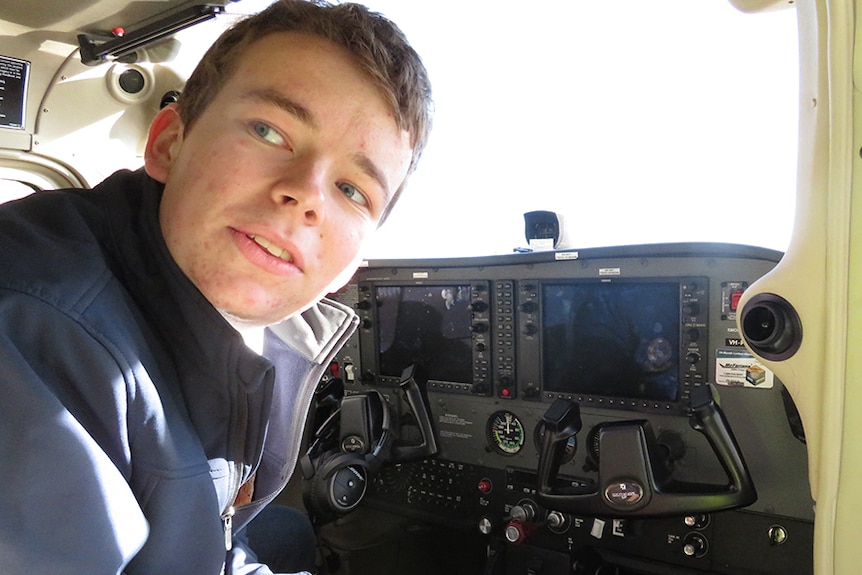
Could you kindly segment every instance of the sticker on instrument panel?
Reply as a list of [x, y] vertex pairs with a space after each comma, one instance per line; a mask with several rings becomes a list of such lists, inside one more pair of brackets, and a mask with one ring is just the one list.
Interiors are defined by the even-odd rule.
[[763, 388], [768, 389], [774, 386], [774, 374], [757, 360], [751, 353], [744, 349], [723, 348], [716, 350], [716, 384], [733, 387]]

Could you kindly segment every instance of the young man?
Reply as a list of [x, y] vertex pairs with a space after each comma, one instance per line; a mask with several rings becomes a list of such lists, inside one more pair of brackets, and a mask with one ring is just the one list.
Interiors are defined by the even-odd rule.
[[[351, 277], [365, 239], [386, 216], [422, 151], [430, 124], [430, 87], [421, 61], [393, 24], [361, 7], [285, 0], [229, 30], [211, 49], [189, 81], [177, 105], [164, 108], [153, 121], [145, 151], [145, 170], [117, 173], [91, 191], [73, 190], [45, 193], [0, 208], [0, 520], [0, 569], [4, 573], [75, 574], [270, 573], [232, 537], [284, 487], [296, 463], [301, 433], [316, 381], [356, 323], [350, 310], [321, 298]], [[271, 325], [264, 359], [245, 346], [239, 331]]]

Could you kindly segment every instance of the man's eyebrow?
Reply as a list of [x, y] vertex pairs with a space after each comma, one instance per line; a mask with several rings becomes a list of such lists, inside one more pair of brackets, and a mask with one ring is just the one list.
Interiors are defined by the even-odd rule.
[[352, 158], [364, 173], [376, 181], [381, 187], [386, 197], [387, 201], [391, 198], [392, 193], [387, 178], [383, 173], [374, 163], [370, 158], [363, 154], [354, 154]]
[[241, 99], [251, 100], [260, 102], [274, 106], [285, 111], [313, 129], [319, 129], [314, 117], [308, 109], [285, 95], [275, 90], [269, 89], [255, 89], [242, 94]]

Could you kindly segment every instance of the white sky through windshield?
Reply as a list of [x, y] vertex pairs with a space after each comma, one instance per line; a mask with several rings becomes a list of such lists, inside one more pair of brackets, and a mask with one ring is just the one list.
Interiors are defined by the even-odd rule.
[[562, 215], [568, 248], [681, 241], [715, 241], [750, 244], [785, 250], [790, 238], [794, 208], [798, 111], [798, 68], [796, 15], [793, 8], [760, 14], [742, 14], [725, 0], [613, 1], [549, 0], [539, 3], [445, 0], [426, 1], [370, 0], [366, 3], [398, 23], [426, 62], [434, 86], [436, 117], [430, 144], [404, 196], [366, 255], [373, 258], [444, 257], [506, 253], [525, 245], [523, 212], [548, 209]]

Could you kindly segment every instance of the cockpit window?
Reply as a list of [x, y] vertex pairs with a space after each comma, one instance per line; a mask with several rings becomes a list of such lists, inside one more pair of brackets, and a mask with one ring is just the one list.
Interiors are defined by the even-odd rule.
[[798, 110], [798, 38], [794, 8], [758, 14], [743, 14], [724, 0], [643, 2], [635, 0], [609, 3], [557, 0], [511, 8], [492, 2], [368, 0], [367, 4], [398, 22], [423, 58], [433, 83], [437, 115], [430, 142], [405, 194], [365, 255], [371, 258], [440, 257], [500, 254], [526, 245], [524, 213], [537, 210], [555, 211], [563, 224], [562, 247], [586, 247], [667, 242], [715, 241], [787, 249], [794, 215]]

